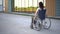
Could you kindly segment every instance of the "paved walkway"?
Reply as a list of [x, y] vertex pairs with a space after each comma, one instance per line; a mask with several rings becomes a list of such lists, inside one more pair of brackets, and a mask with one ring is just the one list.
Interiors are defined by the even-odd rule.
[[60, 34], [60, 20], [52, 19], [51, 20], [51, 24], [52, 22], [51, 27], [49, 30], [42, 29], [41, 31], [38, 31], [31, 29], [30, 30], [31, 18], [30, 16], [26, 16], [18, 15], [10, 14], [0, 13], [0, 34]]

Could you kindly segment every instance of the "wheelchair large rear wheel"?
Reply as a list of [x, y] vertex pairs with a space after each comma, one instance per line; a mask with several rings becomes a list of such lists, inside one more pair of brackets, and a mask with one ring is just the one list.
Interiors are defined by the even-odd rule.
[[38, 18], [36, 21], [36, 30], [39, 31], [42, 29], [42, 24], [40, 20]]
[[51, 19], [49, 18], [45, 18], [44, 23], [44, 29], [49, 29], [51, 26]]

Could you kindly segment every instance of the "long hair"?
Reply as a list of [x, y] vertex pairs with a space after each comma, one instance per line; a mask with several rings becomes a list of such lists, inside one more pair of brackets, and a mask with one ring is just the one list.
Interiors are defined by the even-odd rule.
[[39, 2], [39, 6], [42, 10], [44, 7], [42, 2]]

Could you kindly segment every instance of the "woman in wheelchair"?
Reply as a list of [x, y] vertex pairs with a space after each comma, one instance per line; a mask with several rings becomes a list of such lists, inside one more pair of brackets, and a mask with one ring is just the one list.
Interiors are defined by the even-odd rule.
[[[37, 8], [36, 12], [32, 20], [31, 27], [33, 29], [34, 27], [33, 26], [35, 26], [35, 28], [37, 28], [36, 26], [38, 26], [36, 25], [37, 21], [36, 20], [38, 19], [41, 20], [41, 24], [39, 24], [39, 26], [40, 28], [38, 28], [39, 31], [42, 28], [42, 24], [44, 19], [45, 19], [46, 9], [44, 7], [42, 2], [39, 2], [39, 8]], [[33, 23], [35, 24], [33, 25]], [[34, 21], [33, 21], [34, 20]], [[33, 26], [32, 25], [33, 25]]]
[[42, 2], [39, 2], [39, 7], [36, 12], [35, 15], [35, 17], [39, 17], [42, 21], [43, 20], [45, 19], [46, 9], [44, 7]]

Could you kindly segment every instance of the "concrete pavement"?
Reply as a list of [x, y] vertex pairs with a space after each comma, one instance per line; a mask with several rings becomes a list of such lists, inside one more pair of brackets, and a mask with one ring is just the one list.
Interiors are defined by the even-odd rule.
[[18, 15], [10, 14], [0, 13], [0, 34], [60, 34], [60, 26], [59, 28], [60, 24], [60, 20], [52, 19], [51, 20], [51, 24], [52, 22], [51, 27], [49, 30], [42, 29], [41, 31], [38, 31], [31, 29], [30, 30], [31, 18], [30, 16], [26, 16]]

